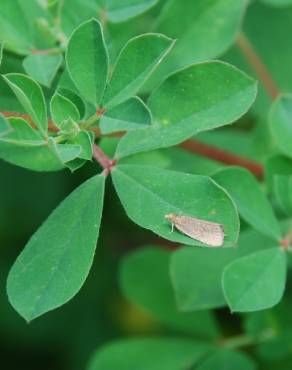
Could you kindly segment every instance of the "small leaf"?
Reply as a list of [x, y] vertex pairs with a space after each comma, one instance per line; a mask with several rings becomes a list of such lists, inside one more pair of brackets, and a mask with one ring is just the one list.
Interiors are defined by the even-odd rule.
[[219, 329], [210, 311], [204, 311], [193, 313], [180, 312], [176, 304], [174, 294], [169, 275], [169, 266], [171, 257], [171, 253], [156, 246], [148, 246], [129, 253], [123, 259], [120, 269], [120, 286], [123, 293], [128, 300], [138, 305], [148, 311], [168, 326], [183, 333], [195, 335], [206, 338], [213, 338], [219, 335]]
[[98, 106], [103, 96], [107, 80], [108, 72], [108, 56], [100, 23], [96, 20], [92, 19], [81, 24], [73, 33], [69, 41], [66, 56], [67, 65], [70, 76], [81, 94], [86, 100], [96, 106]]
[[100, 127], [102, 134], [106, 134], [125, 130], [126, 131], [138, 129], [148, 127], [151, 123], [151, 113], [148, 108], [143, 102], [142, 100], [137, 97], [134, 97], [119, 105], [113, 108], [106, 112], [102, 117], [100, 121]]
[[139, 225], [156, 233], [166, 239], [185, 244], [192, 245], [206, 246], [206, 245], [185, 235], [178, 231], [171, 232], [171, 225], [165, 218], [166, 214], [173, 213], [181, 215], [186, 215], [223, 224], [225, 235], [224, 246], [229, 247], [234, 246], [237, 242], [239, 227], [239, 222], [237, 212], [232, 201], [226, 192], [208, 177], [196, 175], [191, 175], [178, 172], [165, 170], [150, 166], [128, 165], [117, 165], [112, 171], [114, 185], [117, 192], [129, 218]]
[[58, 93], [55, 93], [52, 98], [50, 103], [50, 107], [52, 118], [55, 124], [56, 124], [59, 128], [62, 123], [62, 122], [71, 118], [73, 121], [78, 122], [80, 118], [79, 112], [75, 105], [67, 98]]
[[214, 308], [223, 306], [226, 304], [221, 285], [221, 277], [223, 270], [236, 256], [236, 251], [232, 249], [224, 249], [190, 248], [186, 247], [178, 250], [173, 254], [171, 259], [170, 270], [178, 306], [181, 311], [190, 311]]
[[73, 139], [69, 141], [71, 144], [75, 144], [81, 147], [81, 151], [79, 155], [78, 156], [79, 158], [87, 160], [91, 160], [92, 158], [92, 149], [93, 139], [89, 132], [81, 131], [73, 138]]
[[26, 57], [23, 61], [23, 65], [25, 72], [29, 75], [35, 80], [46, 87], [50, 87], [52, 82], [56, 75], [62, 63], [62, 55], [50, 55], [34, 54]]
[[24, 120], [20, 118], [10, 118], [9, 120], [10, 130], [0, 136], [0, 158], [1, 158], [8, 162], [34, 171], [57, 171], [64, 168], [66, 160], [76, 158], [80, 152], [81, 148], [75, 145], [70, 147], [62, 145], [57, 146], [52, 138], [47, 141], [42, 138], [39, 133], [35, 130]]
[[227, 190], [237, 205], [239, 212], [243, 219], [258, 231], [263, 233], [277, 241], [281, 240], [281, 232], [279, 224], [276, 218], [271, 205], [261, 190], [259, 184], [250, 172], [242, 168], [236, 167], [231, 167], [217, 171], [212, 177], [214, 180]]
[[223, 289], [225, 297], [232, 312], [248, 312], [267, 309], [276, 305], [282, 297], [284, 291], [286, 278], [286, 260], [284, 252], [278, 248], [273, 248], [259, 251], [239, 259], [230, 264], [224, 271], [222, 279]]
[[146, 11], [153, 6], [159, 1], [157, 0], [119, 0], [119, 3], [115, 0], [106, 0], [105, 5], [106, 3], [106, 14], [109, 21], [115, 23], [120, 22], [124, 22]]
[[274, 193], [277, 201], [283, 211], [288, 215], [292, 215], [292, 176], [279, 175], [275, 175], [274, 178]]
[[144, 34], [129, 40], [122, 50], [117, 61], [103, 100], [103, 105], [110, 108], [124, 102], [136, 94], [142, 85], [171, 49], [174, 41], [161, 34]]
[[117, 157], [123, 157], [135, 153], [176, 145], [200, 132], [229, 124], [240, 118], [250, 107], [254, 101], [257, 90], [256, 82], [233, 66], [222, 62], [214, 61], [192, 65], [168, 77], [151, 95], [148, 101], [148, 105], [153, 115], [153, 126], [148, 129], [130, 132], [121, 140], [116, 153]]
[[136, 369], [143, 370], [182, 370], [192, 368], [205, 354], [208, 350], [208, 346], [190, 339], [172, 338], [146, 338], [122, 340], [111, 343], [96, 352], [89, 364], [88, 370], [132, 370]]
[[231, 350], [222, 348], [224, 349], [217, 350], [210, 354], [205, 357], [196, 368], [196, 370], [212, 370], [217, 369], [232, 370], [236, 369], [237, 370], [256, 370], [256, 365], [246, 354]]
[[105, 177], [102, 175], [91, 178], [74, 191], [58, 206], [41, 227], [37, 231], [30, 240], [15, 262], [8, 276], [7, 289], [9, 299], [14, 308], [28, 321], [64, 304], [76, 294], [83, 284], [89, 272], [93, 259], [99, 231], [103, 202]]
[[8, 133], [11, 129], [9, 124], [5, 117], [1, 114], [0, 115], [0, 136], [1, 136]]
[[288, 156], [288, 157], [292, 158], [292, 125], [291, 121], [292, 109], [292, 94], [286, 94], [280, 96], [273, 104], [271, 108], [270, 115], [270, 125], [273, 136], [281, 152]]
[[48, 127], [47, 116], [47, 111], [44, 96], [41, 88], [34, 80], [27, 76], [22, 74], [14, 73], [10, 73], [3, 76], [4, 79], [11, 88], [27, 113], [30, 115], [33, 121], [44, 136], [46, 136]]

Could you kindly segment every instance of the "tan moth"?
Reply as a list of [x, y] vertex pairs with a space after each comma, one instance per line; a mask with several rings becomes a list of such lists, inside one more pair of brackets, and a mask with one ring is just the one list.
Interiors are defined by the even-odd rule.
[[197, 240], [211, 247], [222, 247], [224, 240], [224, 230], [223, 225], [213, 222], [204, 220], [189, 216], [182, 216], [171, 213], [164, 216], [166, 219], [172, 223], [172, 231], [175, 226], [179, 231], [193, 239]]

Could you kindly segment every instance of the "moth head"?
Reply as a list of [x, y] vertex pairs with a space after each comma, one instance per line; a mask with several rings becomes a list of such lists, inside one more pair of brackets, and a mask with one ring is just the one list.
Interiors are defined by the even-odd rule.
[[165, 216], [165, 220], [166, 218], [167, 220], [173, 222], [176, 217], [177, 216], [173, 213], [169, 213], [171, 214], [166, 214]]

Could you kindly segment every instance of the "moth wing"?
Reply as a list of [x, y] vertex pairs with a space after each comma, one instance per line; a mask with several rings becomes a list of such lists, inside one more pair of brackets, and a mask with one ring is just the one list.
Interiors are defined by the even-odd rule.
[[223, 227], [221, 224], [203, 220], [194, 217], [184, 216], [178, 216], [175, 223], [175, 227], [184, 234], [194, 239], [199, 241], [212, 247], [219, 247], [223, 245], [224, 239], [224, 232]]

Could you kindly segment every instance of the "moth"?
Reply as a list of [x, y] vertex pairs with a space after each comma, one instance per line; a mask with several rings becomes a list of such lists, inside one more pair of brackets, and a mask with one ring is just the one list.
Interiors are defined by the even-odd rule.
[[171, 213], [164, 216], [166, 219], [171, 222], [172, 226], [172, 232], [174, 227], [184, 234], [188, 236], [193, 239], [197, 240], [211, 247], [222, 247], [224, 240], [224, 228], [221, 224], [204, 220], [189, 216], [182, 216]]

